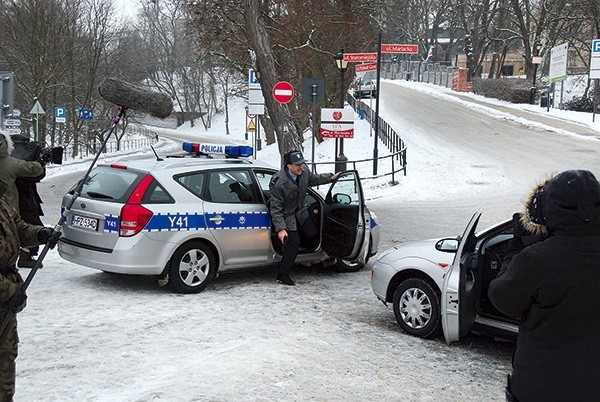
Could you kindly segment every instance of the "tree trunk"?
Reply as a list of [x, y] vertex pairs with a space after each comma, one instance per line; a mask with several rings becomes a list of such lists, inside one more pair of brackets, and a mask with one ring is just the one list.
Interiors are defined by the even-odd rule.
[[277, 71], [268, 36], [264, 25], [260, 17], [260, 0], [246, 0], [245, 11], [245, 25], [249, 43], [254, 50], [256, 55], [256, 70], [260, 75], [259, 77], [262, 91], [268, 111], [277, 135], [278, 143], [278, 147], [281, 154], [293, 149], [302, 149], [296, 127], [293, 123], [292, 116], [287, 106], [283, 104], [280, 104], [273, 99], [271, 92], [278, 80]]

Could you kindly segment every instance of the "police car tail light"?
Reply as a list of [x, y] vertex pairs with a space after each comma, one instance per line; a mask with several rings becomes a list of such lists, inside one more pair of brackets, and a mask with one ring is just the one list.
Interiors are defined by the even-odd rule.
[[138, 185], [133, 192], [126, 204], [122, 207], [120, 217], [120, 224], [119, 235], [122, 237], [130, 237], [135, 235], [142, 230], [153, 216], [153, 212], [142, 206], [141, 202], [146, 191], [154, 179], [151, 175], [147, 175]]

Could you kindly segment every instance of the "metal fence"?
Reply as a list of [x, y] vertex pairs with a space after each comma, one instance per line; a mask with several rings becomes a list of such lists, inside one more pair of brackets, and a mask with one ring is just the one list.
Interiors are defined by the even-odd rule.
[[[378, 138], [389, 150], [390, 154], [376, 158], [348, 161], [346, 163], [351, 166], [353, 170], [359, 171], [362, 180], [374, 179], [382, 177], [391, 176], [390, 184], [397, 184], [395, 177], [401, 172], [406, 176], [406, 146], [396, 131], [383, 118], [379, 117], [378, 130]], [[357, 113], [364, 117], [374, 129], [375, 113], [366, 103], [356, 99], [348, 92], [346, 101]], [[375, 164], [379, 165], [383, 166], [383, 173], [379, 174], [372, 174], [368, 173], [370, 168]], [[319, 166], [333, 165], [337, 162], [320, 162], [312, 164], [315, 169]], [[390, 169], [385, 169], [386, 164]]]
[[[133, 151], [147, 149], [158, 141], [157, 133], [143, 127], [131, 126], [127, 128], [126, 135], [133, 136], [137, 138], [127, 138], [117, 142], [115, 138], [111, 138], [107, 143], [103, 153], [112, 153], [120, 151]], [[71, 144], [64, 147], [63, 160], [76, 159], [81, 159], [90, 155], [95, 155], [102, 143], [97, 137], [88, 141], [80, 142], [77, 146], [77, 152], [74, 158], [74, 146]]]
[[451, 88], [453, 75], [458, 69], [454, 67], [438, 63], [415, 61], [397, 61], [399, 62], [387, 63], [382, 64], [381, 78], [388, 79], [402, 79], [418, 81]]

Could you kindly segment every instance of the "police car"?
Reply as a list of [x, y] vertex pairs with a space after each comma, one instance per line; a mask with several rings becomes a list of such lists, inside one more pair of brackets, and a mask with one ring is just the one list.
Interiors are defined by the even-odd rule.
[[[192, 293], [202, 291], [218, 272], [228, 269], [276, 264], [281, 258], [279, 253], [281, 245], [272, 227], [268, 209], [270, 177], [278, 171], [269, 165], [247, 157], [252, 155], [252, 147], [211, 144], [183, 143], [185, 155], [144, 160], [127, 160], [95, 167], [84, 184], [80, 194], [66, 214], [58, 249], [61, 257], [74, 263], [108, 272], [155, 276], [163, 283], [168, 282], [178, 293]], [[317, 239], [309, 245], [302, 245], [296, 262], [311, 264], [333, 260], [342, 271], [357, 271], [378, 251], [379, 231], [375, 218], [365, 205], [360, 179], [356, 171], [346, 171], [330, 187], [325, 197], [311, 187], [307, 196], [311, 217], [321, 229]], [[63, 199], [63, 212], [71, 202], [77, 185]]]

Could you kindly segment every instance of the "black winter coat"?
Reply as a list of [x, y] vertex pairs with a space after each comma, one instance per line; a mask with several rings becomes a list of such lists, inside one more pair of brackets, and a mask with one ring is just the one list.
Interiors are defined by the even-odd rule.
[[[548, 217], [550, 238], [525, 248], [503, 267], [497, 278], [491, 282], [488, 295], [498, 309], [509, 316], [521, 319], [516, 350], [513, 359], [512, 392], [521, 401], [600, 401], [600, 213], [600, 201], [596, 206], [595, 218], [586, 222], [578, 217], [577, 208], [565, 208]], [[553, 199], [547, 199], [544, 205], [550, 204]]]

